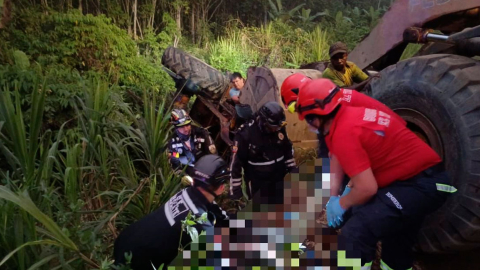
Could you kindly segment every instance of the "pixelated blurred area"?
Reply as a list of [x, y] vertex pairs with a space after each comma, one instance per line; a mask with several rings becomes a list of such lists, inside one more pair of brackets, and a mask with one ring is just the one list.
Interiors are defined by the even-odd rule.
[[[327, 227], [323, 209], [329, 197], [329, 164], [328, 159], [306, 160], [299, 168], [299, 172], [290, 174], [285, 177], [284, 188], [284, 203], [277, 205], [254, 205], [249, 201], [244, 208], [237, 213], [236, 219], [230, 220], [229, 227], [216, 227], [199, 238], [199, 243], [192, 243], [190, 250], [185, 250], [172, 264], [171, 269], [188, 269], [192, 266], [222, 267], [233, 269], [272, 269], [320, 269], [337, 269], [336, 252], [338, 248], [337, 231]], [[234, 207], [225, 197], [219, 205]]]

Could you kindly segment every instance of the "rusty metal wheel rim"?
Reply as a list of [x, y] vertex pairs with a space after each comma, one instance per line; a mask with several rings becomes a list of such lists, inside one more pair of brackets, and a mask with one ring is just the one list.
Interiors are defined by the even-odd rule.
[[407, 122], [407, 127], [411, 130], [420, 138], [424, 141], [430, 146], [444, 159], [444, 149], [442, 141], [440, 135], [438, 131], [434, 125], [425, 115], [418, 111], [413, 109], [407, 108], [400, 108], [393, 110], [398, 114]]

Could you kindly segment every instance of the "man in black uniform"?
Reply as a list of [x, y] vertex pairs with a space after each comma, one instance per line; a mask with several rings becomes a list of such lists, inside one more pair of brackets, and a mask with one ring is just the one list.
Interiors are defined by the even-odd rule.
[[232, 150], [232, 156], [230, 168], [231, 172], [230, 189], [230, 195], [233, 200], [239, 200], [242, 196], [242, 168], [244, 171], [244, 177], [247, 187], [248, 198], [253, 198], [254, 203], [283, 204], [283, 181], [285, 176], [288, 172], [296, 167], [295, 161], [293, 157], [293, 149], [292, 144], [287, 135], [285, 128], [285, 116], [283, 108], [277, 102], [268, 102], [259, 109], [255, 118], [242, 125], [236, 133]]
[[[165, 268], [177, 255], [178, 251], [182, 225], [181, 221], [185, 219], [190, 211], [198, 218], [207, 211], [207, 221], [202, 224], [196, 224], [195, 226], [199, 234], [203, 231], [214, 226], [216, 222], [229, 219], [224, 211], [213, 200], [224, 191], [225, 187], [224, 183], [228, 180], [230, 174], [226, 162], [217, 155], [206, 155], [198, 160], [194, 167], [188, 167], [187, 172], [193, 179], [193, 185], [182, 190], [172, 197], [165, 205], [123, 230], [115, 242], [114, 249], [115, 264], [125, 264], [125, 253], [132, 253], [131, 267], [135, 270], [152, 269], [152, 265], [158, 268], [163, 263]], [[183, 247], [192, 241], [188, 233], [183, 232], [181, 242]]]
[[182, 169], [183, 166], [193, 164], [201, 157], [207, 154], [216, 154], [216, 148], [207, 130], [203, 128], [192, 125], [192, 120], [185, 110], [181, 109], [174, 109], [171, 114], [171, 124], [175, 126], [175, 131], [173, 136], [170, 140], [168, 146], [168, 153], [170, 160], [170, 162], [174, 170]]

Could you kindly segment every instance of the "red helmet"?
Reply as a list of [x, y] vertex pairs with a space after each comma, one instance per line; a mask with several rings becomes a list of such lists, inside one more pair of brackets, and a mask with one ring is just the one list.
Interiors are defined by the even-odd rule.
[[328, 79], [316, 79], [303, 85], [300, 90], [297, 101], [296, 110], [299, 116], [299, 120], [304, 120], [305, 116], [310, 114], [323, 115], [327, 115], [331, 113], [341, 102], [343, 98], [343, 91], [330, 80]]
[[286, 78], [282, 84], [281, 89], [281, 94], [284, 105], [287, 109], [291, 102], [296, 101], [298, 96], [298, 89], [304, 84], [310, 81], [311, 81], [311, 79], [304, 75], [300, 73], [294, 73]]

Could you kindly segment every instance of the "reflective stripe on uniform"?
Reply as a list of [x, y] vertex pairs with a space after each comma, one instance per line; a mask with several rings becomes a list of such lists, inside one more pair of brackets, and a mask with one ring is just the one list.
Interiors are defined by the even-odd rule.
[[197, 214], [199, 212], [198, 210], [189, 196], [185, 188], [182, 192], [182, 195], [185, 201], [188, 205], [191, 210], [192, 210], [193, 214]]
[[455, 187], [448, 185], [436, 183], [437, 190], [440, 191], [451, 193], [453, 193], [457, 191], [457, 189]]
[[360, 270], [370, 270], [372, 265], [372, 262], [368, 262], [370, 263], [367, 263], [360, 268]]
[[[380, 268], [383, 270], [394, 270], [394, 269], [390, 267], [382, 260], [380, 262]], [[405, 270], [412, 270], [413, 268], [411, 267], [407, 269]], [[363, 268], [361, 269], [363, 270]], [[369, 267], [368, 269], [370, 269]], [[370, 264], [371, 266], [371, 263]]]
[[[234, 164], [238, 149], [238, 148], [237, 149], [237, 151], [235, 151], [234, 150], [233, 155], [231, 159], [230, 168], [230, 172], [234, 171], [233, 170], [233, 164]], [[233, 185], [230, 185], [230, 195], [233, 195]], [[235, 143], [234, 147], [237, 147], [238, 147], [238, 141], [235, 141]], [[235, 179], [231, 179], [231, 184], [232, 182]], [[231, 176], [231, 173], [230, 174]]]
[[276, 162], [282, 161], [284, 158], [284, 156], [281, 156], [281, 157], [275, 160], [268, 161], [264, 162], [256, 162], [248, 161], [249, 164], [257, 166], [264, 166], [274, 164]]
[[171, 227], [172, 226], [176, 223], [175, 222], [171, 214], [170, 203], [169, 205], [170, 201], [169, 201], [166, 203], [164, 208], [166, 217]]
[[383, 270], [394, 270], [388, 266], [382, 259], [380, 262], [380, 268]]
[[[341, 267], [351, 267], [356, 270], [358, 270], [363, 269], [361, 266], [361, 259], [359, 258], [346, 258], [346, 251], [342, 250], [338, 250], [337, 253], [337, 265]], [[370, 268], [365, 268], [365, 269], [369, 269]]]
[[285, 163], [287, 166], [288, 167], [295, 167], [296, 165], [295, 159], [293, 157], [292, 159], [286, 160]]
[[233, 179], [234, 178], [230, 179], [230, 182], [231, 186], [241, 186], [242, 182], [242, 178], [237, 178]]

